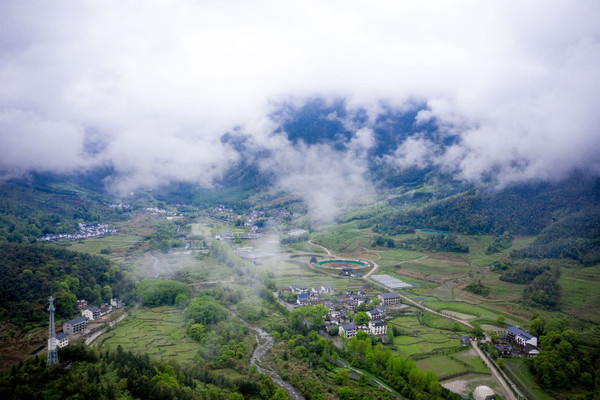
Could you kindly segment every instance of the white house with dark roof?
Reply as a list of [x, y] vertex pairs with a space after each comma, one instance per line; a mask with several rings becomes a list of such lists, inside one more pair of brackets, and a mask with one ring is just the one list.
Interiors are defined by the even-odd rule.
[[67, 335], [66, 334], [61, 332], [62, 333], [58, 333], [55, 335], [56, 345], [60, 348], [62, 348], [68, 345], [69, 344], [69, 340]]
[[348, 323], [350, 324], [344, 324], [339, 327], [339, 335], [348, 338], [354, 337], [357, 333], [358, 327], [357, 329], [357, 325], [353, 323]]
[[384, 306], [378, 306], [372, 310], [370, 310], [366, 312], [370, 319], [371, 320], [377, 320], [385, 318], [386, 314], [386, 310]]
[[395, 292], [391, 292], [387, 293], [383, 293], [378, 296], [381, 302], [381, 304], [387, 307], [388, 306], [394, 305], [401, 304], [401, 298], [399, 294]]
[[306, 286], [295, 285], [291, 285], [290, 288], [290, 290], [294, 293], [298, 294], [303, 293], [307, 293], [308, 291], [308, 287]]
[[101, 316], [101, 312], [100, 308], [93, 306], [87, 309], [82, 311], [82, 316], [86, 317], [90, 320], [95, 320], [100, 318]]
[[380, 320], [370, 320], [368, 324], [369, 332], [374, 335], [385, 335], [387, 332], [387, 327], [384, 321]]
[[524, 347], [528, 344], [537, 347], [538, 343], [537, 341], [537, 337], [533, 336], [533, 335], [517, 326], [511, 325], [507, 330], [507, 338], [513, 341], [519, 345], [519, 346]]
[[68, 321], [63, 324], [63, 332], [68, 335], [72, 335], [80, 332], [84, 330], [87, 326], [87, 317], [83, 316]]
[[324, 285], [320, 287], [320, 289], [321, 293], [326, 294], [333, 294], [335, 293], [335, 289], [333, 286], [329, 285]]

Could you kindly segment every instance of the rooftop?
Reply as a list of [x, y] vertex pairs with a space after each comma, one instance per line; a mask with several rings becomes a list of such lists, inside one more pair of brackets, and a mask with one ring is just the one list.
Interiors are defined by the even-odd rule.
[[65, 322], [65, 324], [70, 324], [72, 325], [86, 321], [87, 321], [87, 317], [83, 317], [83, 316]]

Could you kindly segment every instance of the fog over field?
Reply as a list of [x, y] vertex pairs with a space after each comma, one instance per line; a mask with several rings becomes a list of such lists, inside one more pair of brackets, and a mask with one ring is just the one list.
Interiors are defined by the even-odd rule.
[[[234, 1], [175, 1], [1, 2], [0, 16], [0, 172], [3, 178], [21, 176], [29, 171], [78, 172], [109, 166], [117, 173], [107, 184], [110, 190], [125, 193], [135, 188], [155, 186], [178, 180], [210, 187], [233, 163], [256, 156], [263, 171], [271, 172], [280, 186], [319, 204], [333, 203], [370, 187], [365, 177], [367, 150], [376, 144], [371, 127], [384, 110], [403, 110], [422, 103], [423, 107], [414, 120], [415, 132], [382, 161], [402, 167], [438, 166], [462, 179], [475, 182], [492, 174], [502, 183], [534, 178], [559, 179], [576, 170], [594, 174], [600, 173], [600, 2], [536, 1], [387, 2], [345, 1], [320, 2]], [[279, 126], [275, 116], [285, 104], [299, 107], [315, 97], [327, 102], [343, 98], [348, 115], [341, 120], [353, 134], [350, 144], [341, 150], [327, 144], [292, 143], [286, 136], [272, 134]], [[451, 135], [457, 138], [445, 147], [418, 132], [420, 124], [434, 123], [440, 140]], [[228, 132], [245, 138], [243, 153], [222, 137]], [[362, 111], [367, 121], [353, 128], [353, 115]], [[315, 198], [325, 188], [335, 196]]]

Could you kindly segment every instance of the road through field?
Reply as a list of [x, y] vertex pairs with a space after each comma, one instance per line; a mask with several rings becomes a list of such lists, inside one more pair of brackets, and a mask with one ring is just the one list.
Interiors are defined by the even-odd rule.
[[233, 311], [229, 310], [230, 315], [234, 316], [243, 324], [253, 331], [258, 345], [255, 349], [251, 358], [251, 365], [255, 365], [258, 371], [267, 375], [278, 385], [284, 389], [294, 400], [305, 400], [303, 396], [289, 383], [283, 380], [283, 378], [269, 365], [263, 360], [264, 356], [274, 343], [272, 336], [261, 328], [257, 327], [242, 319]]

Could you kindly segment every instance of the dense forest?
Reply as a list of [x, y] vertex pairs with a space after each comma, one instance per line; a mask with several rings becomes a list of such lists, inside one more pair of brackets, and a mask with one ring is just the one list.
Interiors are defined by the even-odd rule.
[[123, 351], [120, 347], [115, 353], [98, 353], [81, 345], [72, 345], [59, 350], [60, 365], [54, 366], [46, 366], [46, 356], [31, 358], [10, 369], [4, 370], [0, 376], [0, 396], [4, 399], [133, 399], [137, 398], [150, 399], [175, 399], [206, 400], [279, 399], [283, 400], [288, 399], [287, 393], [275, 385], [269, 377], [256, 373], [252, 376], [243, 376], [232, 378], [211, 372], [199, 365], [185, 367], [150, 359], [147, 355], [139, 355]]
[[415, 229], [425, 227], [437, 230], [465, 234], [495, 234], [497, 239], [487, 252], [493, 253], [506, 248], [510, 235], [540, 235], [532, 244], [524, 249], [513, 252], [513, 257], [522, 258], [568, 258], [573, 259], [585, 265], [595, 265], [600, 259], [600, 181], [575, 176], [572, 180], [557, 184], [543, 183], [521, 184], [506, 188], [501, 191], [474, 189], [441, 200], [433, 201], [424, 206], [405, 211], [370, 218], [370, 222], [377, 233], [392, 235], [410, 232]]
[[0, 300], [0, 312], [4, 318], [16, 325], [21, 325], [27, 322], [47, 319], [47, 312], [39, 306], [46, 305], [51, 295], [55, 297], [56, 312], [59, 317], [70, 317], [75, 310], [77, 299], [85, 299], [91, 304], [99, 305], [101, 301], [108, 301], [111, 297], [119, 295], [125, 297], [132, 292], [135, 282], [126, 272], [103, 257], [74, 252], [49, 245], [5, 243], [0, 242], [0, 264], [3, 270], [0, 280], [0, 289], [3, 295]]

